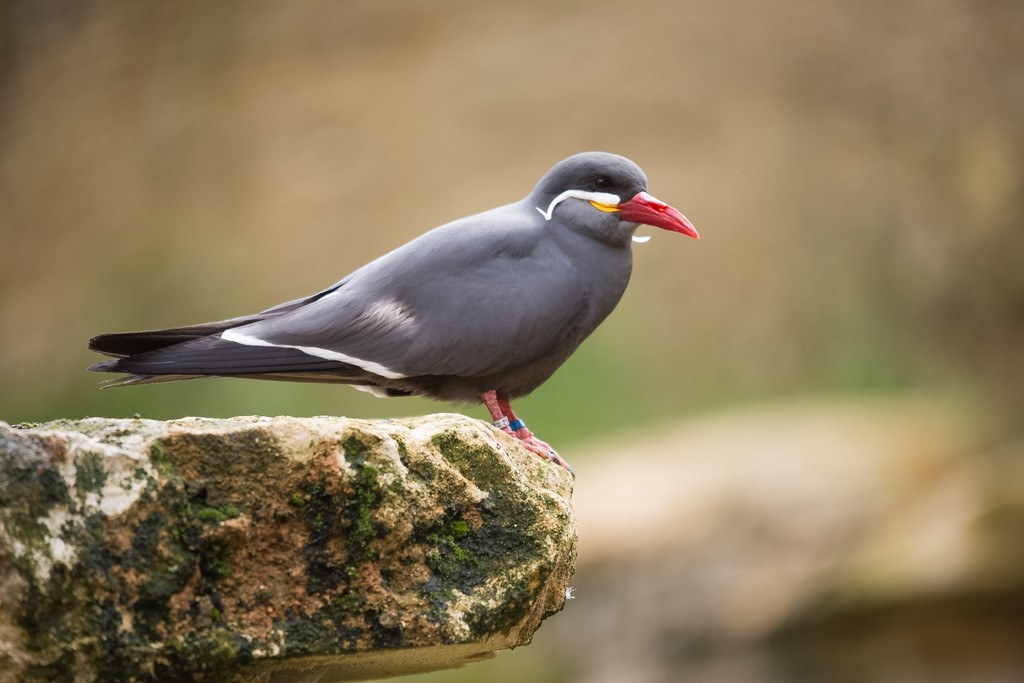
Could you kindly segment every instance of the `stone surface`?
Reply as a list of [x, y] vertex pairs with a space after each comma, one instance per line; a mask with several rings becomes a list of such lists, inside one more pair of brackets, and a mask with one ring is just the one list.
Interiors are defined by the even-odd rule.
[[541, 620], [562, 608], [576, 555], [576, 530], [570, 502], [573, 481], [567, 472], [536, 457], [482, 423], [456, 414], [376, 423], [339, 418], [190, 418], [168, 422], [99, 418], [12, 427], [0, 422], [0, 681], [238, 680], [287, 682], [356, 680], [457, 666], [530, 641]]

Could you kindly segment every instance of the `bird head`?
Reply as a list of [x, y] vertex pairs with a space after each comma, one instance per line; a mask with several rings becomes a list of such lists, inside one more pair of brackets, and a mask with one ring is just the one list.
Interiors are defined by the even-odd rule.
[[642, 170], [630, 160], [617, 155], [598, 152], [589, 152], [572, 156], [553, 167], [540, 181], [530, 197], [539, 212], [548, 222], [556, 218], [606, 233], [631, 236], [638, 225], [644, 224], [683, 234], [699, 240], [699, 235], [692, 223], [678, 210], [647, 193], [647, 179]]

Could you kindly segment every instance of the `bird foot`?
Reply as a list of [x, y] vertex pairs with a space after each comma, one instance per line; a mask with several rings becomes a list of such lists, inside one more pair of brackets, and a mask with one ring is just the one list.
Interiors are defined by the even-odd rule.
[[524, 422], [515, 415], [507, 398], [499, 395], [494, 389], [481, 394], [481, 399], [491, 415], [493, 421], [492, 425], [501, 431], [519, 440], [527, 449], [543, 458], [564, 468], [575, 478], [575, 474], [571, 466], [548, 444], [534, 436], [526, 427]]
[[527, 428], [523, 427], [512, 434], [530, 451], [551, 462], [564, 468], [575, 478], [575, 473], [573, 469], [550, 445], [534, 436]]

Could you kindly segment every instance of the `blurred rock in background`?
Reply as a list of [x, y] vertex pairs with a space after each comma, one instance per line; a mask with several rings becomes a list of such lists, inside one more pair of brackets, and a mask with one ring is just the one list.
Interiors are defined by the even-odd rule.
[[576, 680], [599, 681], [891, 681], [933, 683], [937, 681], [1014, 680], [1024, 679], [1024, 555], [1018, 547], [1024, 524], [1024, 450], [979, 453], [977, 426], [964, 406], [913, 397], [870, 401], [808, 400], [700, 420], [632, 441], [609, 443], [589, 485], [580, 485], [576, 499], [582, 543], [574, 615], [556, 623], [568, 651], [585, 651], [590, 641], [608, 644], [577, 663]]
[[[944, 432], [944, 420], [909, 421], [907, 429], [957, 457], [948, 492], [930, 466], [898, 475], [923, 496], [918, 517], [899, 522], [854, 473], [881, 459], [891, 415], [862, 416], [851, 447], [796, 461], [753, 507], [771, 523], [740, 515], [730, 552], [711, 553], [731, 582], [700, 579], [703, 556], [684, 537], [643, 564], [615, 556], [579, 568], [580, 602], [617, 585], [602, 613], [540, 665], [528, 657], [542, 642], [481, 667], [512, 680], [613, 680], [616, 644], [653, 658], [651, 671], [689, 671], [696, 652], [732, 652], [704, 680], [773, 680], [760, 665], [810, 632], [808, 658], [832, 656], [834, 680], [914, 680], [914, 652], [967, 652], [942, 645], [957, 623], [974, 624], [975, 652], [992, 665], [972, 679], [952, 660], [929, 680], [1000, 680], [1002, 626], [1011, 592], [1000, 574], [974, 573], [970, 590], [955, 582], [833, 612], [839, 581], [825, 559], [868, 552], [877, 585], [905, 585], [918, 575], [902, 565], [925, 523], [958, 531], [911, 566], [961, 576], [963, 525], [1019, 536], [1019, 505], [1001, 503], [1002, 487], [1020, 486], [1019, 445], [1024, 428], [1024, 41], [1024, 4], [986, 0], [836, 3], [689, 0], [685, 2], [451, 2], [135, 3], [124, 0], [12, 0], [0, 6], [0, 419], [43, 421], [54, 417], [321, 414], [382, 418], [441, 410], [427, 401], [374, 399], [345, 388], [216, 380], [99, 393], [84, 341], [98, 332], [168, 326], [238, 315], [309, 293], [440, 222], [520, 198], [555, 160], [587, 148], [632, 156], [649, 173], [652, 193], [685, 211], [702, 232], [699, 244], [662, 234], [636, 249], [635, 279], [620, 308], [553, 380], [517, 408], [577, 465], [581, 525], [590, 489], [606, 467], [583, 442], [619, 431], [661, 429], [682, 443], [695, 415], [804, 394], [858, 396], [914, 391], [967, 407], [970, 438]], [[634, 467], [616, 483], [658, 506], [689, 496], [733, 496], [748, 483], [727, 477], [702, 487], [658, 475], [653, 462], [623, 446]], [[762, 471], [709, 440], [686, 450], [686, 462]], [[813, 492], [821, 479], [857, 520], [834, 519], [828, 498], [785, 496], [790, 491]], [[1019, 568], [1014, 544], [994, 545], [983, 530], [995, 566]], [[790, 424], [813, 432], [823, 417], [811, 406]], [[667, 515], [656, 536], [666, 543], [687, 530]], [[810, 668], [771, 674], [780, 680], [827, 678]], [[894, 661], [887, 676], [860, 676], [857, 666]], [[607, 521], [599, 515], [581, 537], [582, 553]], [[755, 415], [749, 428], [730, 421], [726, 433], [771, 427]], [[812, 555], [792, 554], [808, 533], [818, 542]], [[640, 644], [599, 628], [610, 619]], [[661, 596], [674, 584], [673, 599], [639, 600], [637, 590]], [[549, 622], [572, 624], [572, 608]], [[929, 623], [929, 645], [914, 638]], [[765, 605], [742, 595], [774, 595]], [[633, 611], [657, 603], [662, 614]]]

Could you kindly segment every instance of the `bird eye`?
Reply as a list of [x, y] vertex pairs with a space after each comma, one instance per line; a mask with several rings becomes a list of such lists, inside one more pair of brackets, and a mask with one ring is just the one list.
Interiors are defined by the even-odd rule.
[[594, 187], [599, 190], [605, 189], [610, 186], [610, 181], [602, 176], [598, 177], [594, 180]]

